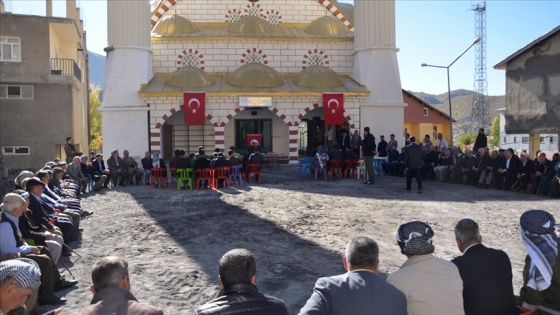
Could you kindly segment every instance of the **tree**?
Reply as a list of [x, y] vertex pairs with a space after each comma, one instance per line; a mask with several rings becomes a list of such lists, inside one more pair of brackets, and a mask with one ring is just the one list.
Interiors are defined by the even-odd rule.
[[94, 150], [99, 150], [102, 146], [102, 123], [101, 114], [98, 109], [102, 106], [102, 104], [99, 98], [100, 91], [100, 87], [96, 86], [90, 93], [89, 97], [90, 101], [90, 131], [91, 137], [90, 148]]
[[472, 143], [473, 143], [476, 138], [476, 133], [472, 132], [467, 132], [469, 133], [464, 133], [458, 136], [458, 143], [460, 146], [462, 150], [464, 150]]
[[491, 142], [494, 147], [499, 147], [500, 139], [500, 120], [499, 116], [497, 116], [493, 119], [491, 129], [492, 142]]

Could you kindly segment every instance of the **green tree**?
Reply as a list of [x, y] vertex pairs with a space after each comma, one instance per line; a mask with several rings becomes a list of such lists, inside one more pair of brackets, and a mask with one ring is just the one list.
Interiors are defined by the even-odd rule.
[[500, 137], [500, 120], [499, 116], [497, 116], [493, 119], [492, 123], [491, 130], [492, 141], [491, 142], [494, 147], [499, 147]]
[[102, 146], [102, 123], [101, 114], [99, 110], [102, 104], [99, 98], [100, 91], [100, 87], [96, 86], [95, 88], [91, 90], [89, 97], [90, 101], [90, 131], [91, 137], [90, 148], [94, 150], [99, 150]]
[[473, 143], [476, 138], [476, 133], [472, 132], [467, 132], [469, 133], [464, 133], [458, 136], [458, 143], [462, 150], [464, 150], [472, 143]]

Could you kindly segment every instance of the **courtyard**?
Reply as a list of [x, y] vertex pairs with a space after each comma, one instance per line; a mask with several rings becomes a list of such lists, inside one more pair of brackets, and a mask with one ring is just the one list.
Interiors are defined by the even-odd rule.
[[377, 178], [374, 185], [363, 185], [363, 180], [349, 179], [324, 181], [298, 177], [297, 166], [285, 165], [277, 169], [264, 171], [262, 183], [250, 183], [218, 190], [178, 191], [174, 188], [158, 189], [143, 185], [119, 187], [85, 197], [82, 206], [96, 214], [82, 221], [83, 238], [77, 250], [83, 258], [73, 255], [68, 261], [72, 272], [81, 283], [66, 295], [68, 302], [63, 313], [70, 313], [88, 304], [92, 296], [90, 290], [90, 268], [101, 256], [120, 255], [128, 260], [133, 294], [139, 300], [162, 308], [166, 314], [192, 314], [193, 309], [216, 296], [219, 291], [217, 261], [227, 250], [240, 247], [250, 249], [257, 259], [257, 285], [260, 291], [284, 299], [291, 314], [296, 314], [310, 296], [316, 278], [343, 273], [342, 257], [347, 239], [357, 235], [367, 235], [376, 240], [380, 247], [380, 273], [394, 272], [405, 260], [396, 243], [395, 236], [398, 225], [411, 220], [421, 220], [430, 224], [434, 230], [435, 255], [449, 260], [460, 254], [456, 246], [453, 230], [457, 220], [467, 217], [479, 222], [484, 245], [502, 249], [510, 256], [513, 269], [513, 284], [517, 294], [521, 285], [525, 252], [519, 232], [519, 216], [528, 209], [547, 210], [560, 220], [559, 199], [425, 181], [423, 195], [416, 194], [414, 183], [412, 192], [404, 191], [405, 179], [400, 177]]

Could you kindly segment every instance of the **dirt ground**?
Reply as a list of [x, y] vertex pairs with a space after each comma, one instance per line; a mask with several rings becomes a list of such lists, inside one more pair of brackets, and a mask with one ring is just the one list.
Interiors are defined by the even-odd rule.
[[73, 256], [66, 260], [71, 266], [71, 272], [81, 281], [77, 287], [64, 293], [69, 301], [62, 314], [69, 314], [90, 303], [90, 268], [100, 258], [107, 255], [122, 255], [129, 261], [133, 294], [140, 300], [162, 308], [166, 314], [192, 314], [195, 307], [215, 297], [218, 291], [217, 262], [226, 251], [240, 247], [251, 249], [257, 259], [257, 285], [260, 291], [284, 299], [291, 314], [296, 314], [308, 298], [318, 277], [344, 273], [341, 260], [346, 242], [353, 236], [366, 235], [376, 240], [380, 247], [381, 273], [395, 272], [405, 260], [396, 243], [395, 236], [398, 225], [411, 220], [421, 220], [430, 224], [435, 232], [434, 242], [437, 256], [450, 259], [460, 254], [455, 244], [453, 229], [459, 219], [469, 217], [479, 222], [484, 245], [505, 250], [512, 261], [514, 290], [518, 293], [522, 280], [521, 273], [525, 256], [518, 225], [520, 214], [529, 209], [545, 209], [560, 219], [560, 201], [556, 199], [433, 182], [424, 182], [424, 194], [418, 195], [413, 184], [413, 192], [404, 191], [405, 178], [389, 177], [377, 179], [374, 185], [364, 185], [361, 180], [316, 181], [310, 178], [298, 177], [297, 167], [284, 165], [279, 169], [265, 171], [262, 185], [253, 183], [219, 190], [183, 191], [136, 186], [119, 187], [83, 198], [82, 206], [96, 214], [83, 220], [83, 240], [76, 246], [83, 259]]

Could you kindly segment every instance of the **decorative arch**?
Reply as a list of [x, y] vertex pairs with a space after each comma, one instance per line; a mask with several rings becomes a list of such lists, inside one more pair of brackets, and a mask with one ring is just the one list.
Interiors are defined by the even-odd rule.
[[268, 61], [266, 60], [267, 56], [262, 50], [253, 47], [252, 49], [247, 49], [242, 55], [243, 58], [239, 61], [243, 64], [251, 63], [255, 63], [268, 64]]
[[197, 68], [201, 70], [205, 69], [204, 65], [203, 54], [199, 53], [199, 51], [198, 50], [188, 49], [188, 52], [187, 50], [183, 50], [178, 56], [177, 65], [177, 69], [180, 69], [186, 66], [189, 66]]
[[302, 69], [306, 69], [307, 66], [326, 66], [329, 64], [328, 55], [322, 50], [315, 49], [313, 50], [308, 50], [307, 54], [303, 55], [304, 59], [302, 62]]
[[[300, 121], [303, 119], [304, 119], [305, 114], [309, 113], [311, 111], [320, 107], [323, 107], [318, 103], [314, 103], [313, 102], [312, 107], [306, 107], [303, 111], [303, 112], [298, 115], [298, 117]], [[355, 128], [355, 124], [354, 123], [350, 123], [351, 121], [351, 115], [350, 117], [349, 115], [345, 117], [345, 123], [346, 121], [349, 125], [350, 124], [350, 128]]]
[[[347, 26], [350, 30], [354, 30], [354, 24], [350, 23], [340, 10], [332, 3], [328, 0], [316, 0], [328, 10], [337, 18]], [[151, 26], [153, 27], [159, 20], [172, 6], [176, 4], [177, 0], [166, 0], [152, 13], [151, 18]], [[260, 9], [260, 5], [253, 4], [261, 10], [258, 16], [264, 17], [262, 13], [261, 14], [262, 9]]]
[[225, 22], [230, 23], [234, 23], [244, 16], [243, 12], [241, 10], [235, 9], [230, 9], [226, 15], [225, 13]]

